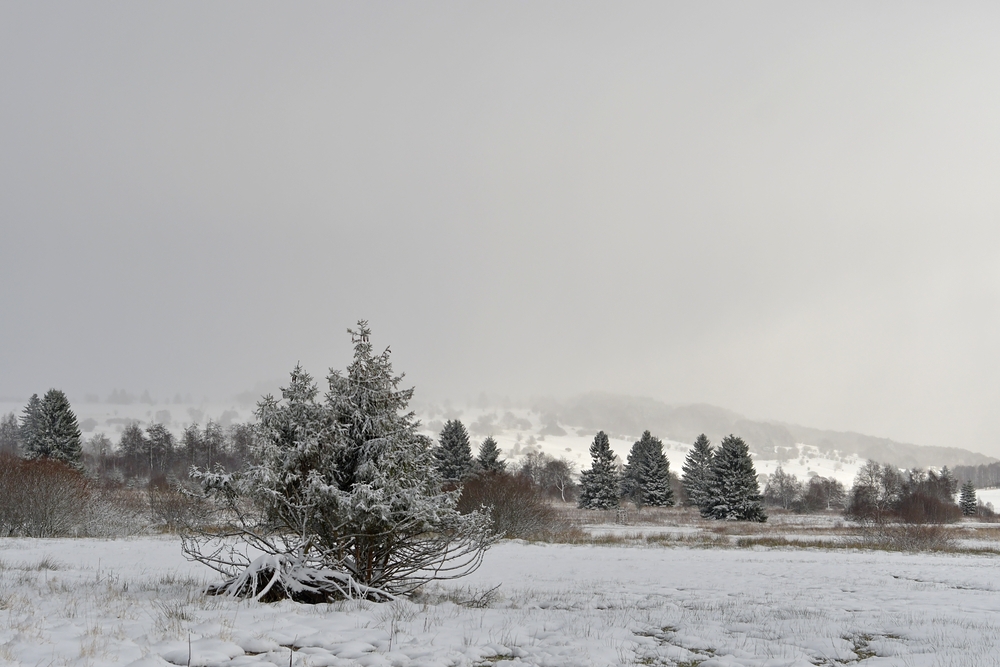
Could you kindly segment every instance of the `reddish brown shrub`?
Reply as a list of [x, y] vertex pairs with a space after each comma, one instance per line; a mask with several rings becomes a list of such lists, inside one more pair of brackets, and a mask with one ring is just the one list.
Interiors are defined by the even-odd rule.
[[922, 492], [918, 492], [904, 496], [897, 505], [896, 512], [902, 522], [910, 524], [929, 524], [952, 523], [960, 520], [962, 516], [960, 507], [952, 502], [946, 502], [935, 496]]
[[528, 476], [503, 473], [488, 473], [471, 478], [464, 483], [458, 505], [459, 512], [468, 513], [481, 508], [487, 508], [492, 521], [494, 530], [509, 538], [532, 538], [556, 531], [564, 526], [542, 490]]
[[80, 531], [81, 525], [85, 519], [88, 494], [87, 480], [81, 472], [63, 463], [51, 460], [24, 460], [8, 455], [0, 456], [0, 535], [11, 536], [48, 537], [73, 534]]

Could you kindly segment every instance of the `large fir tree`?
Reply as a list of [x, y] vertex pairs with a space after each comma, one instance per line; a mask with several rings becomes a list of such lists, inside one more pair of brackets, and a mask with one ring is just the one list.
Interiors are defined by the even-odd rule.
[[502, 472], [506, 470], [506, 461], [499, 458], [501, 453], [499, 448], [495, 440], [491, 435], [483, 440], [480, 446], [476, 463], [481, 471], [486, 472]]
[[977, 513], [978, 503], [976, 493], [976, 489], [974, 484], [971, 480], [966, 482], [962, 485], [959, 503], [963, 516], [975, 516]]
[[437, 469], [443, 480], [450, 482], [459, 482], [473, 471], [473, 462], [468, 432], [460, 420], [448, 420], [442, 429], [439, 439], [439, 446], [433, 451], [437, 462]]
[[738, 436], [730, 435], [722, 439], [720, 447], [713, 459], [713, 497], [707, 515], [717, 519], [764, 522], [767, 518], [764, 510], [756, 472], [746, 443]]
[[592, 459], [591, 469], [582, 471], [580, 485], [580, 496], [578, 502], [579, 508], [600, 510], [618, 507], [620, 500], [620, 482], [615, 463], [615, 453], [611, 450], [608, 436], [602, 431], [598, 431], [590, 447]]
[[55, 459], [77, 467], [81, 464], [82, 452], [82, 442], [81, 433], [76, 417], [64, 392], [51, 388], [39, 402], [35, 394], [25, 409], [25, 419], [23, 423], [27, 425], [27, 437], [24, 442], [24, 454], [28, 459], [46, 458]]
[[682, 482], [687, 498], [688, 504], [704, 511], [708, 507], [712, 497], [712, 469], [713, 449], [711, 443], [705, 434], [701, 434], [695, 441], [682, 466], [683, 475]]
[[623, 473], [622, 486], [623, 495], [628, 496], [639, 508], [645, 505], [654, 506], [672, 506], [674, 501], [669, 472], [669, 461], [664, 454], [662, 442], [647, 430], [643, 434], [640, 440], [634, 443], [629, 455], [627, 464]]

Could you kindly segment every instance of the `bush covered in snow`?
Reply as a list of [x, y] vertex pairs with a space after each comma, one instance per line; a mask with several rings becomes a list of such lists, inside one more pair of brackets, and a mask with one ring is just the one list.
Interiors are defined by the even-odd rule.
[[368, 324], [362, 321], [353, 332], [354, 357], [346, 372], [330, 371], [327, 393], [321, 398], [311, 376], [296, 366], [280, 400], [267, 396], [258, 405], [255, 463], [236, 473], [200, 470], [195, 473], [207, 495], [223, 513], [224, 522], [211, 532], [192, 531], [185, 536], [184, 549], [189, 556], [231, 577], [216, 591], [262, 599], [277, 591], [306, 602], [359, 596], [377, 600], [412, 590], [430, 580], [462, 576], [476, 569], [494, 538], [488, 516], [476, 510], [464, 515], [457, 510], [458, 491], [444, 492], [429, 439], [419, 434], [413, 413], [406, 411], [413, 389], [397, 389], [403, 377], [393, 375], [388, 350], [373, 355]]

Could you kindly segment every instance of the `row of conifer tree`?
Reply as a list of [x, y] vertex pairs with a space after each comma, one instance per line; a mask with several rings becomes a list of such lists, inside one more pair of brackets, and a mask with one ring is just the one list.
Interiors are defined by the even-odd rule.
[[[619, 466], [606, 434], [603, 430], [596, 435], [590, 449], [593, 465], [580, 476], [578, 506], [587, 509], [611, 509], [619, 506], [623, 498], [631, 501], [638, 507], [648, 506], [661, 507], [675, 505], [669, 461], [664, 452], [662, 441], [647, 431], [634, 443], [625, 466]], [[747, 444], [740, 437], [729, 435], [715, 451], [704, 433], [697, 440], [684, 465], [682, 483], [689, 503], [699, 508], [706, 517], [732, 520], [765, 521], [766, 517], [757, 478]], [[507, 468], [496, 442], [491, 436], [482, 441], [477, 457], [473, 458], [468, 433], [460, 420], [450, 420], [444, 425], [434, 452], [438, 471], [444, 480], [457, 484], [475, 473], [501, 473]], [[569, 475], [568, 466], [559, 466], [553, 461], [551, 467], [560, 467], [560, 471], [551, 471], [550, 476]]]
[[[747, 444], [735, 435], [726, 436], [716, 450], [704, 434], [698, 437], [684, 462], [681, 482], [688, 504], [697, 507], [704, 516], [718, 519], [756, 521], [766, 521], [763, 498]], [[590, 448], [592, 467], [580, 474], [578, 506], [587, 509], [609, 509], [618, 507], [624, 497], [639, 507], [675, 505], [669, 463], [660, 440], [647, 431], [634, 443], [625, 466], [620, 466], [603, 430], [596, 435]], [[25, 407], [19, 423], [10, 414], [0, 422], [0, 449], [10, 449], [29, 459], [52, 459], [82, 468], [82, 438], [77, 419], [64, 392], [52, 388], [42, 397], [34, 394]], [[125, 429], [119, 449], [122, 457], [150, 464], [150, 472], [163, 470], [176, 461], [182, 465], [222, 463], [231, 448], [246, 457], [251, 435], [245, 424], [232, 435], [233, 447], [222, 444], [231, 438], [211, 422], [203, 433], [194, 425], [185, 432], [180, 450], [186, 455], [176, 456], [172, 436], [164, 427], [154, 424], [146, 435], [134, 424]], [[457, 485], [474, 473], [503, 473], [508, 467], [495, 440], [488, 436], [479, 447], [478, 456], [473, 458], [468, 433], [460, 420], [448, 420], [433, 451], [437, 469], [444, 481]], [[520, 470], [560, 491], [574, 485], [570, 465], [563, 461], [550, 460], [539, 466], [539, 470]], [[962, 485], [959, 506], [967, 517], [981, 512], [971, 480]], [[941, 496], [953, 497], [959, 485], [945, 467], [940, 476], [928, 472], [930, 482], [940, 479], [948, 491]], [[845, 499], [853, 512], [863, 504], [860, 497]], [[855, 484], [854, 495], [858, 495], [865, 484]], [[912, 488], [928, 486], [911, 481]], [[774, 476], [782, 477], [780, 468]]]
[[[714, 449], [706, 436], [701, 434], [684, 462], [681, 481], [688, 503], [698, 508], [704, 516], [719, 519], [751, 521], [765, 521], [766, 517], [757, 478], [747, 444], [739, 437], [732, 435], [725, 437], [718, 449]], [[670, 481], [669, 461], [664, 453], [662, 442], [647, 430], [632, 447], [626, 465], [619, 471], [607, 434], [602, 431], [596, 435], [590, 449], [593, 467], [581, 473], [579, 507], [589, 509], [609, 509], [618, 507], [623, 497], [631, 500], [638, 506], [670, 506], [676, 504]]]

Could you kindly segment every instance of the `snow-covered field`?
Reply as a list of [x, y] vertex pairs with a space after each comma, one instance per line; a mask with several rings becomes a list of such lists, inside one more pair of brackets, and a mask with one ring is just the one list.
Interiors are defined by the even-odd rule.
[[175, 537], [124, 540], [0, 540], [0, 663], [22, 665], [190, 664], [365, 665], [485, 665], [494, 664], [571, 665], [814, 665], [1000, 665], [1000, 560], [991, 556], [908, 554], [843, 550], [715, 549], [502, 543], [490, 551], [481, 570], [463, 580], [434, 586], [419, 599], [380, 605], [354, 602], [311, 607], [288, 602], [267, 605], [201, 596], [199, 590], [209, 579], [207, 570], [183, 560]]

